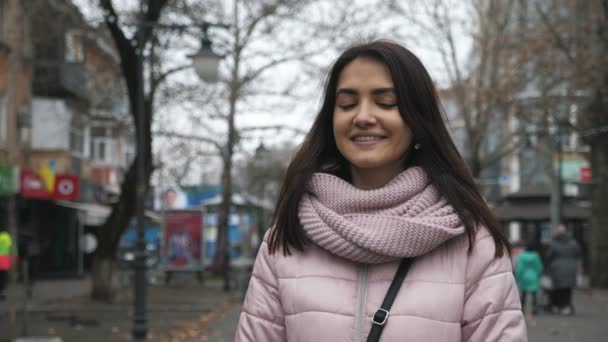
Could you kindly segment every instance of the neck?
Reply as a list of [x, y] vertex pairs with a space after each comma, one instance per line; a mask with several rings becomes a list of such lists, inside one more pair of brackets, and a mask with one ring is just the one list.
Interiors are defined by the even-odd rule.
[[363, 190], [371, 190], [381, 188], [398, 175], [403, 170], [399, 165], [395, 166], [387, 167], [381, 170], [375, 169], [364, 169], [353, 167], [351, 167], [352, 183], [356, 188]]

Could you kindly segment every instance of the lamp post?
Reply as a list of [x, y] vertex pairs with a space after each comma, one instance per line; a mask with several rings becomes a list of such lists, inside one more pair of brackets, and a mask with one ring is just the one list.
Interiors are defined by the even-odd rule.
[[135, 272], [134, 281], [134, 310], [132, 335], [135, 341], [145, 341], [148, 329], [146, 316], [147, 290], [146, 272], [147, 268], [147, 254], [145, 237], [144, 214], [144, 204], [147, 184], [145, 175], [146, 161], [145, 136], [144, 85], [143, 69], [145, 44], [143, 35], [144, 27], [151, 26], [156, 29], [184, 31], [194, 28], [202, 29], [203, 36], [200, 50], [192, 56], [193, 66], [198, 76], [203, 80], [209, 82], [215, 82], [218, 78], [218, 67], [221, 56], [213, 52], [211, 42], [207, 33], [208, 26], [216, 26], [226, 28], [228, 25], [204, 22], [200, 26], [192, 25], [166, 25], [155, 23], [150, 24], [145, 21], [142, 13], [138, 25], [136, 41], [137, 42], [136, 51], [137, 59], [136, 63], [137, 85], [137, 117], [136, 134], [137, 156], [136, 217], [136, 227], [137, 234], [135, 256], [133, 267]]
[[563, 211], [563, 181], [562, 177], [563, 169], [563, 136], [568, 133], [567, 130], [570, 124], [568, 116], [570, 115], [567, 109], [563, 112], [560, 112], [556, 117], [556, 138], [555, 147], [557, 155], [557, 164], [556, 173], [553, 184], [553, 188], [551, 193], [550, 214], [550, 220], [551, 228], [550, 230], [553, 234], [558, 225], [562, 223]]

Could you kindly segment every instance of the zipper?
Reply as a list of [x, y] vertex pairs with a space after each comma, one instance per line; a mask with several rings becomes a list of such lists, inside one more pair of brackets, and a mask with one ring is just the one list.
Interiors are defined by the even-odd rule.
[[358, 301], [357, 313], [355, 319], [355, 331], [354, 342], [363, 342], [363, 330], [365, 315], [366, 290], [367, 286], [368, 264], [363, 264], [360, 268], [359, 286]]

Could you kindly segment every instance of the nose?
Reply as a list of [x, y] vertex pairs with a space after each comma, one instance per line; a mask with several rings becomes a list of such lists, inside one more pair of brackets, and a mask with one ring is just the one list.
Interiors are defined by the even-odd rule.
[[358, 126], [362, 126], [363, 127], [372, 125], [376, 123], [376, 119], [373, 113], [373, 107], [369, 101], [362, 101], [358, 107], [353, 119], [353, 123]]

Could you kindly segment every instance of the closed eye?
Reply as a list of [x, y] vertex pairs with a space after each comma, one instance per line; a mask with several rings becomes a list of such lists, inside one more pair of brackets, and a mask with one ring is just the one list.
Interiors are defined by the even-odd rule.
[[338, 107], [342, 109], [343, 110], [349, 110], [355, 107], [357, 105], [355, 104], [350, 104], [348, 105], [339, 105]]
[[378, 106], [385, 109], [389, 109], [394, 107], [398, 105], [395, 103], [378, 103]]

